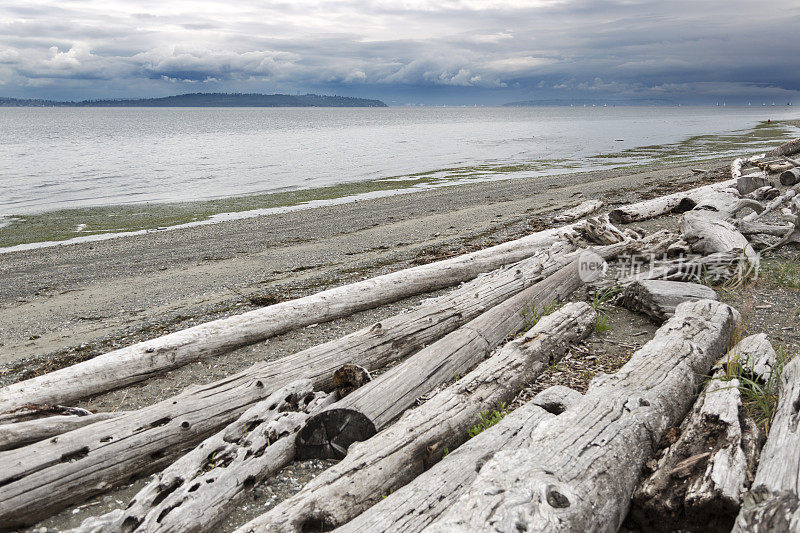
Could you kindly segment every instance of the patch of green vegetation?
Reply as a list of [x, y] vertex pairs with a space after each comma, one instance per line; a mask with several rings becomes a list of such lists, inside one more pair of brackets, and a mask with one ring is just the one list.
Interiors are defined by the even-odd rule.
[[527, 331], [536, 325], [541, 318], [552, 313], [554, 311], [560, 307], [560, 304], [554, 301], [551, 301], [541, 306], [537, 306], [535, 303], [531, 303], [522, 309], [520, 312], [525, 324], [525, 330]]
[[609, 318], [607, 314], [601, 314], [598, 319], [595, 325], [595, 333], [604, 333], [613, 329], [609, 322]]
[[780, 380], [783, 368], [794, 357], [786, 346], [779, 346], [776, 350], [776, 361], [765, 382], [749, 370], [750, 366], [749, 361], [742, 359], [741, 354], [734, 350], [730, 352], [729, 358], [724, 365], [725, 374], [719, 379], [723, 381], [736, 380], [741, 397], [742, 405], [755, 422], [768, 433], [770, 425], [775, 414], [779, 398]]
[[497, 405], [497, 409], [480, 413], [478, 423], [470, 429], [468, 433], [471, 439], [496, 424], [508, 414], [505, 403], [502, 402]]

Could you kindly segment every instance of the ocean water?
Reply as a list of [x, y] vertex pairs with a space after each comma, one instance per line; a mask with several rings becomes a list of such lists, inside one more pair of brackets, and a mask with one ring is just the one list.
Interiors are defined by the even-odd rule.
[[690, 158], [711, 157], [758, 149], [798, 134], [798, 128], [761, 124], [765, 121], [799, 117], [792, 107], [719, 108], [715, 107], [546, 107], [542, 108], [179, 108], [0, 108], [0, 225], [9, 223], [11, 218], [56, 210], [160, 202], [192, 202], [243, 195], [319, 188], [357, 182], [382, 181], [381, 189], [437, 186], [468, 181], [512, 178]]

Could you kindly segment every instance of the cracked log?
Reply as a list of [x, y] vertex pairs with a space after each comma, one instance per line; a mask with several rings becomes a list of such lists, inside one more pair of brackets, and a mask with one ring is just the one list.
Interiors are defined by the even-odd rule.
[[484, 410], [496, 408], [498, 403], [510, 401], [524, 384], [529, 382], [553, 362], [560, 360], [571, 344], [585, 338], [592, 330], [597, 314], [585, 302], [569, 304], [542, 319], [523, 336], [508, 343], [466, 376], [436, 394], [420, 406], [407, 412], [395, 423], [366, 441], [353, 444], [344, 460], [317, 476], [299, 493], [237, 530], [241, 532], [268, 531], [274, 532], [328, 530], [350, 521], [367, 508], [381, 501], [382, 496], [408, 483], [441, 459], [447, 447], [453, 449], [466, 440], [467, 432]]
[[13, 449], [71, 431], [100, 421], [112, 419], [121, 416], [125, 412], [103, 412], [101, 413], [91, 413], [83, 415], [59, 415], [15, 423], [0, 425], [0, 451]]
[[538, 433], [527, 449], [499, 452], [485, 464], [469, 489], [440, 519], [424, 531], [616, 531], [626, 516], [632, 495], [644, 464], [652, 455], [665, 430], [678, 423], [685, 415], [710, 368], [725, 352], [739, 317], [737, 310], [719, 302], [703, 300], [681, 304], [672, 318], [615, 374], [596, 377], [582, 399]]
[[745, 496], [741, 510], [736, 519], [733, 533], [774, 533], [795, 532], [800, 530], [800, 441], [800, 427], [798, 423], [800, 408], [800, 358], [796, 358], [784, 367], [782, 372], [780, 394], [775, 416], [771, 424], [768, 438], [761, 452], [761, 458], [751, 490]]
[[571, 222], [577, 220], [597, 211], [603, 206], [603, 201], [596, 199], [585, 201], [578, 205], [570, 209], [568, 209], [553, 218], [553, 223], [561, 224]]
[[786, 186], [791, 186], [800, 183], [800, 168], [793, 168], [782, 172], [779, 176], [780, 184]]
[[743, 410], [739, 379], [726, 379], [726, 366], [741, 364], [751, 378], [766, 382], [776, 361], [776, 354], [764, 333], [744, 338], [719, 362], [713, 375], [680, 428], [677, 440], [663, 451], [660, 458], [648, 462], [645, 477], [634, 494], [630, 518], [632, 524], [646, 531], [663, 531], [730, 532], [741, 504], [742, 496], [752, 481], [759, 454], [762, 437], [758, 424]]
[[715, 194], [724, 189], [736, 186], [736, 180], [729, 180], [705, 186], [620, 207], [613, 210], [609, 213], [610, 220], [615, 223], [628, 223], [646, 220], [670, 213], [684, 213], [692, 209], [706, 197], [710, 194]]
[[239, 315], [209, 322], [110, 352], [80, 363], [0, 389], [0, 412], [8, 411], [28, 403], [68, 403], [87, 396], [131, 384], [199, 359], [221, 354], [242, 346], [258, 342], [275, 335], [315, 323], [327, 321], [412, 296], [454, 286], [487, 272], [529, 257], [559, 241], [578, 235], [572, 225], [536, 233], [522, 238], [468, 254], [392, 273], [258, 309]]
[[[176, 405], [170, 400], [156, 404], [155, 409], [143, 409], [115, 419], [96, 423], [33, 445], [0, 453], [0, 462], [4, 465], [0, 478], [0, 523], [12, 528], [32, 524], [68, 505], [128, 480], [139, 471], [153, 471], [165, 466], [190, 449], [187, 443], [200, 441], [219, 428], [218, 419], [232, 421], [251, 404], [268, 397], [261, 381], [255, 380], [228, 391], [234, 394], [221, 395], [217, 384], [199, 387], [191, 391], [191, 401]], [[293, 385], [281, 388], [280, 401], [276, 410], [292, 410], [307, 391], [295, 381]]]
[[693, 283], [657, 280], [643, 280], [628, 284], [623, 293], [623, 305], [630, 310], [642, 312], [650, 317], [658, 323], [663, 322], [674, 315], [677, 305], [685, 301], [695, 301], [703, 299], [717, 300], [716, 292], [708, 286]]
[[247, 410], [241, 417], [221, 431], [207, 439], [160, 473], [134, 496], [124, 509], [118, 509], [101, 516], [86, 519], [73, 533], [109, 533], [123, 531], [134, 532], [184, 533], [206, 531], [215, 525], [246, 497], [254, 486], [290, 462], [294, 457], [294, 436], [310, 413], [335, 400], [335, 395], [313, 392], [311, 380], [301, 380], [288, 385], [291, 392], [291, 405], [287, 405], [284, 389], [277, 391], [268, 398]]
[[440, 385], [471, 370], [508, 337], [516, 335], [526, 325], [526, 313], [533, 315], [539, 313], [549, 305], [562, 301], [584, 284], [577, 260], [549, 277], [492, 308], [462, 327], [430, 345], [320, 413], [310, 418], [298, 435], [297, 454], [299, 458], [343, 458], [352, 442], [366, 440], [385, 427], [417, 400]]
[[[571, 245], [557, 242], [552, 251], [542, 252], [515, 265], [483, 276], [443, 296], [424, 302], [415, 310], [397, 315], [346, 336], [274, 361], [259, 363], [236, 375], [187, 391], [158, 403], [116, 418], [72, 431], [57, 438], [0, 453], [0, 460], [8, 467], [0, 471], [0, 521], [15, 514], [15, 506], [29, 508], [26, 517], [34, 522], [69, 505], [128, 481], [133, 475], [150, 473], [162, 468], [207, 436], [231, 422], [249, 407], [289, 381], [306, 378], [312, 379], [315, 389], [331, 389], [333, 372], [348, 362], [374, 370], [413, 352], [453, 330], [541, 279], [547, 269], [558, 270]], [[626, 249], [624, 243], [608, 249]], [[35, 491], [28, 491], [32, 483], [39, 488]]]
[[446, 510], [474, 480], [482, 465], [499, 450], [520, 448], [527, 445], [535, 431], [557, 415], [562, 413], [581, 397], [580, 393], [562, 386], [555, 386], [541, 392], [528, 402], [506, 416], [494, 426], [482, 432], [443, 458], [440, 462], [345, 525], [336, 529], [335, 533], [359, 533], [367, 531], [373, 533], [414, 533], [422, 530]]
[[788, 190], [781, 195], [776, 197], [767, 204], [762, 212], [758, 213], [752, 213], [744, 217], [743, 220], [748, 221], [756, 221], [782, 206], [783, 204], [792, 200], [797, 195], [797, 190], [793, 188]]

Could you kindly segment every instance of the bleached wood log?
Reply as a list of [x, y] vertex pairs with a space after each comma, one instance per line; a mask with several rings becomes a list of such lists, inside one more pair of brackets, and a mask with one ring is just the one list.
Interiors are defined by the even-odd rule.
[[603, 206], [603, 202], [598, 199], [594, 199], [585, 201], [574, 207], [566, 210], [553, 218], [553, 222], [559, 224], [567, 223], [577, 220], [597, 211]]
[[722, 182], [648, 200], [616, 208], [609, 213], [610, 220], [615, 223], [629, 223], [646, 220], [670, 213], [684, 213], [694, 208], [706, 196], [727, 188], [736, 186], [736, 179]]
[[548, 306], [562, 301], [583, 284], [579, 263], [575, 261], [547, 278], [492, 308], [462, 327], [430, 345], [308, 420], [298, 435], [297, 454], [299, 458], [344, 458], [351, 443], [366, 440], [385, 427], [418, 399], [456, 376], [466, 374], [507, 338], [515, 335], [526, 326], [527, 314], [541, 313]]
[[294, 437], [311, 412], [335, 400], [335, 395], [313, 392], [311, 380], [301, 380], [288, 386], [293, 388], [293, 400], [297, 399], [297, 405], [291, 404], [288, 412], [282, 389], [249, 409], [240, 417], [221, 431], [208, 438], [159, 474], [136, 494], [125, 508], [87, 519], [71, 533], [110, 533], [122, 531], [135, 532], [183, 533], [207, 531], [227, 515], [229, 511], [245, 498], [254, 486], [290, 462], [294, 456]]
[[690, 212], [682, 215], [679, 225], [684, 240], [689, 243], [693, 251], [705, 255], [716, 253], [743, 253], [751, 264], [758, 264], [758, 255], [746, 239], [731, 223], [716, 217], [701, 213]]
[[547, 389], [536, 395], [532, 400], [510, 413], [494, 426], [477, 435], [452, 452], [431, 468], [340, 528], [335, 529], [335, 533], [414, 533], [420, 531], [434, 520], [449, 507], [475, 478], [481, 467], [493, 454], [502, 449], [514, 449], [526, 446], [535, 431], [548, 421], [564, 411], [583, 395], [578, 392], [559, 385]]
[[773, 199], [780, 195], [780, 191], [776, 188], [771, 185], [766, 185], [768, 186], [761, 187], [748, 194], [746, 197], [760, 202], [768, 201]]
[[792, 226], [784, 225], [770, 224], [756, 221], [734, 220], [733, 224], [739, 232], [746, 236], [753, 235], [765, 235], [778, 236], [782, 237], [792, 230]]
[[785, 366], [781, 375], [780, 395], [775, 415], [771, 424], [768, 438], [761, 452], [761, 458], [751, 489], [745, 497], [733, 529], [734, 533], [791, 532], [800, 531], [800, 456], [797, 452], [800, 447], [800, 426], [798, 426], [798, 398], [800, 398], [800, 358], [796, 358]]
[[556, 418], [537, 434], [526, 449], [499, 452], [485, 464], [467, 492], [425, 531], [435, 532], [472, 531], [616, 531], [624, 520], [642, 467], [667, 428], [678, 423], [692, 404], [696, 392], [712, 365], [725, 352], [739, 317], [735, 309], [719, 302], [703, 300], [681, 304], [673, 317], [658, 330], [653, 339], [643, 347], [615, 374], [596, 377], [581, 401]]
[[[471, 320], [486, 310], [539, 281], [549, 269], [558, 270], [562, 261], [573, 260], [564, 251], [572, 249], [570, 244], [557, 243], [551, 252], [542, 252], [515, 265], [481, 277], [445, 295], [423, 303], [415, 310], [397, 315], [346, 336], [274, 361], [259, 363], [240, 373], [186, 392], [118, 418], [70, 432], [57, 440], [38, 443], [0, 454], [0, 461], [9, 467], [0, 472], [0, 522], [6, 513], [13, 514], [13, 507], [4, 507], [5, 502], [17, 501], [17, 506], [32, 508], [28, 516], [33, 520], [127, 481], [132, 475], [155, 472], [211, 433], [231, 422], [252, 404], [263, 399], [287, 382], [305, 378], [312, 379], [315, 389], [330, 389], [334, 371], [346, 363], [358, 364], [370, 370], [377, 369], [417, 350]], [[628, 244], [607, 248], [625, 250]], [[31, 484], [41, 487], [39, 492], [30, 490]], [[62, 477], [70, 478], [70, 483], [64, 483]], [[181, 419], [189, 425], [184, 429]], [[60, 461], [65, 456], [71, 461]]]
[[742, 176], [742, 168], [744, 164], [744, 159], [740, 158], [735, 158], [731, 164], [730, 170], [732, 179], [737, 179]]
[[732, 253], [716, 253], [705, 256], [691, 256], [653, 262], [652, 268], [632, 273], [623, 277], [616, 282], [620, 285], [625, 286], [636, 281], [653, 280], [696, 282], [706, 279], [717, 282], [721, 282], [733, 279], [743, 279], [752, 273], [752, 266], [743, 258], [741, 253], [734, 252]]
[[762, 187], [771, 185], [766, 176], [766, 172], [760, 171], [744, 175], [737, 178], [735, 187], [739, 194], [744, 196]]
[[716, 292], [709, 287], [695, 283], [655, 280], [643, 280], [632, 283], [625, 288], [623, 294], [623, 303], [626, 308], [644, 313], [660, 324], [672, 316], [673, 316], [677, 305], [685, 301], [695, 301], [703, 299], [717, 300]]
[[116, 418], [125, 413], [119, 412], [102, 412], [79, 416], [75, 415], [59, 415], [15, 423], [0, 425], [0, 451], [12, 449], [35, 442], [101, 421]]
[[725, 366], [740, 365], [754, 378], [766, 382], [776, 362], [776, 354], [764, 333], [743, 339], [719, 361], [715, 371], [689, 414], [680, 427], [680, 433], [675, 442], [666, 448], [645, 477], [635, 492], [630, 516], [634, 524], [646, 531], [730, 531], [740, 507], [742, 496], [752, 481], [758, 459], [762, 435], [757, 423], [742, 409], [742, 400], [739, 379], [727, 379]]
[[0, 522], [10, 528], [32, 524], [48, 516], [54, 511], [130, 479], [139, 471], [155, 471], [166, 466], [193, 447], [190, 445], [204, 439], [220, 427], [219, 419], [224, 420], [222, 426], [233, 420], [250, 406], [275, 394], [277, 411], [294, 410], [308, 393], [308, 386], [299, 381], [264, 395], [264, 384], [255, 376], [250, 380], [229, 391], [234, 394], [220, 394], [219, 385], [214, 384], [196, 388], [187, 395], [192, 401], [167, 400], [150, 409], [137, 411], [118, 418], [93, 424], [40, 443], [0, 453], [0, 462], [4, 467], [0, 474]]
[[260, 531], [281, 532], [331, 529], [342, 525], [381, 500], [382, 496], [406, 484], [441, 459], [446, 449], [454, 449], [466, 440], [468, 429], [475, 424], [479, 414], [513, 398], [520, 386], [537, 376], [552, 361], [559, 361], [571, 343], [581, 340], [590, 333], [597, 315], [586, 303], [570, 303], [542, 319], [522, 337], [510, 342], [460, 380], [439, 392], [420, 406], [407, 412], [395, 423], [365, 442], [353, 443], [344, 460], [319, 475], [297, 494], [237, 530], [241, 533]]
[[412, 296], [456, 285], [474, 278], [478, 275], [521, 260], [577, 234], [573, 225], [537, 233], [476, 252], [388, 274], [359, 282], [330, 289], [298, 299], [280, 303], [234, 316], [209, 322], [110, 352], [80, 363], [0, 389], [0, 412], [8, 411], [29, 403], [67, 403], [94, 394], [134, 383], [196, 360], [220, 354], [290, 330], [340, 317]]

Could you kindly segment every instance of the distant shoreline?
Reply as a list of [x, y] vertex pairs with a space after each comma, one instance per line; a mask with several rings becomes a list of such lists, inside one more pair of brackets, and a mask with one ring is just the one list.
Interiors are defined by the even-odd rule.
[[155, 98], [113, 99], [83, 100], [79, 101], [65, 101], [34, 99], [0, 98], [0, 107], [388, 107], [384, 102], [375, 99], [309, 94], [304, 95], [224, 93], [190, 93], [186, 94]]

